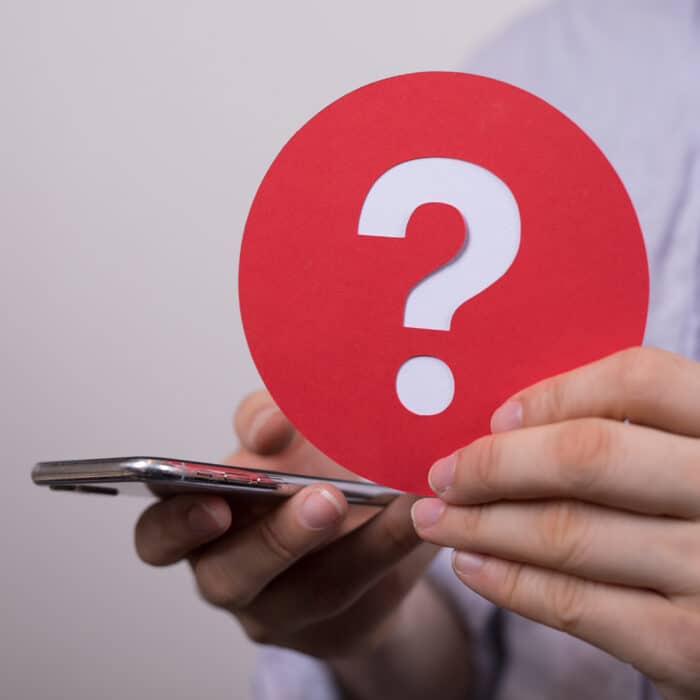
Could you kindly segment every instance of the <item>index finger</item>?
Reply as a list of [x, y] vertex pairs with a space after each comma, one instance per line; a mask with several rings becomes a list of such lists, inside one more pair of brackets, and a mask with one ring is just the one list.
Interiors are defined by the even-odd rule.
[[141, 515], [135, 527], [134, 540], [138, 555], [144, 562], [157, 566], [173, 564], [188, 555], [191, 551], [223, 534], [231, 525], [231, 511], [225, 500], [215, 495], [179, 494], [150, 505]]
[[570, 498], [647, 514], [693, 518], [700, 515], [700, 446], [697, 439], [665, 433], [645, 427], [602, 419], [585, 418], [486, 436], [434, 464], [429, 475], [430, 486], [446, 502], [455, 505], [474, 505], [503, 500], [520, 500]]
[[290, 421], [286, 418], [267, 391], [261, 390], [250, 394], [244, 398], [236, 410], [234, 417], [234, 427], [242, 445], [247, 449], [256, 454], [267, 455], [279, 453], [288, 446], [295, 434], [295, 430]]
[[700, 364], [684, 357], [655, 348], [633, 348], [615, 354], [593, 363], [545, 380], [517, 393], [502, 405], [492, 416], [491, 427], [493, 433], [586, 417], [598, 417], [629, 421], [688, 436], [700, 437]]

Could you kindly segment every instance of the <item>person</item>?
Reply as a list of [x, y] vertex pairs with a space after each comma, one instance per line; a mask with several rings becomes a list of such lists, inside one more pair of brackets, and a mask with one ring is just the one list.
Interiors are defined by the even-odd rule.
[[[696, 0], [607, 0], [562, 0], [520, 21], [474, 60], [468, 70], [506, 80], [545, 98], [582, 126], [604, 150], [629, 189], [644, 231], [651, 271], [650, 310], [644, 348], [629, 349], [516, 393], [492, 417], [492, 433], [435, 463], [429, 474], [436, 498], [401, 497], [380, 512], [349, 506], [331, 486], [311, 486], [274, 509], [234, 508], [216, 496], [180, 496], [152, 505], [136, 527], [136, 547], [143, 560], [160, 566], [188, 557], [204, 598], [233, 612], [251, 639], [263, 645], [253, 687], [256, 698], [550, 698], [588, 699], [664, 697], [668, 700], [700, 698], [700, 363], [700, 54], [700, 3]], [[347, 472], [321, 455], [297, 433], [264, 392], [245, 399], [234, 419], [242, 447], [232, 460], [257, 466], [343, 478]]]

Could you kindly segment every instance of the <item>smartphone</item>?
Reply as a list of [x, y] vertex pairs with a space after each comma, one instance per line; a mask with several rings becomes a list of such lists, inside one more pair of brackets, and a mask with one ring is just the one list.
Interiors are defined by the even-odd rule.
[[223, 495], [241, 495], [264, 498], [278, 498], [289, 497], [307, 485], [321, 483], [330, 483], [342, 492], [350, 503], [377, 506], [387, 505], [402, 492], [370, 482], [333, 479], [232, 466], [157, 457], [125, 457], [117, 458], [40, 462], [33, 467], [32, 478], [35, 484], [49, 487], [57, 491], [69, 491], [114, 496], [122, 493], [155, 496], [164, 496], [180, 493], [208, 492]]

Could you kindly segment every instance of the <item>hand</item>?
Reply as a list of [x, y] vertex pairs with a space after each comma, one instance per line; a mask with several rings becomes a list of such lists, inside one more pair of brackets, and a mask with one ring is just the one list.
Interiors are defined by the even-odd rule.
[[492, 435], [480, 439], [431, 467], [429, 480], [439, 498], [416, 502], [412, 513], [419, 535], [427, 541], [456, 548], [453, 566], [462, 582], [497, 605], [581, 638], [631, 664], [649, 677], [668, 700], [700, 698], [700, 364], [669, 353], [650, 349], [632, 349], [540, 383], [515, 395], [492, 416]]
[[[187, 557], [191, 566], [204, 599], [233, 613], [253, 641], [292, 648], [322, 658], [342, 657], [369, 650], [390, 632], [402, 600], [406, 597], [432, 557], [435, 548], [419, 543], [408, 513], [415, 498], [404, 495], [383, 509], [348, 505], [340, 491], [329, 485], [311, 485], [285, 501], [252, 505], [234, 496], [229, 501], [214, 495], [180, 495], [152, 505], [142, 515], [135, 529], [136, 549], [143, 560], [154, 565], [167, 565]], [[228, 459], [231, 464], [336, 478], [354, 478], [351, 473], [328, 460], [296, 432], [267, 394], [260, 392], [249, 397], [238, 409], [234, 422], [243, 447]]]

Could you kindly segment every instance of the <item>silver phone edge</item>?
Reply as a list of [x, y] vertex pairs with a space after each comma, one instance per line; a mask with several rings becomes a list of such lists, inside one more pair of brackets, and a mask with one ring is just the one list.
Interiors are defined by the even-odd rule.
[[403, 492], [369, 482], [340, 480], [273, 472], [246, 468], [153, 457], [127, 457], [116, 458], [37, 463], [32, 470], [32, 480], [39, 485], [65, 487], [95, 484], [123, 483], [136, 481], [167, 485], [189, 486], [196, 490], [254, 493], [280, 497], [289, 497], [309, 484], [330, 483], [343, 492], [349, 503], [379, 506], [387, 505]]

